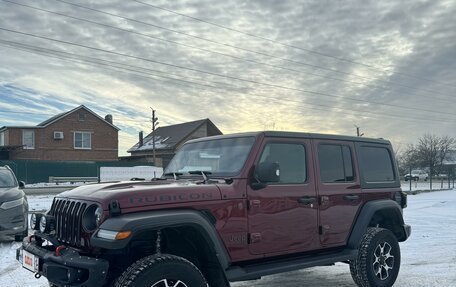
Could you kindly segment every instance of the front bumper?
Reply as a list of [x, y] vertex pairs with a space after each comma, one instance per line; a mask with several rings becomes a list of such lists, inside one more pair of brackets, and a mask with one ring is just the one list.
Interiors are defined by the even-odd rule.
[[4, 236], [21, 234], [27, 230], [27, 214], [24, 210], [23, 206], [16, 207], [4, 210], [5, 209], [0, 209], [0, 236]]
[[70, 247], [66, 247], [61, 251], [60, 256], [56, 256], [55, 246], [48, 246], [44, 247], [38, 246], [37, 242], [32, 240], [30, 243], [29, 238], [25, 238], [21, 247], [16, 250], [16, 259], [21, 262], [23, 249], [38, 258], [38, 271], [35, 277], [43, 276], [47, 278], [49, 282], [56, 286], [102, 286], [106, 281], [106, 277], [108, 272], [109, 264], [107, 260], [80, 255], [76, 250]]

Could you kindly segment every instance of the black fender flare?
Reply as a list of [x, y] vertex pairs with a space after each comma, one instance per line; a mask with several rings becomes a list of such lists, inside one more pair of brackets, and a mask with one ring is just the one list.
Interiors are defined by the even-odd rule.
[[[400, 225], [401, 232], [404, 232], [404, 226], [405, 226], [403, 218], [402, 209], [397, 202], [387, 199], [377, 200], [367, 202], [363, 207], [360, 212], [358, 216], [355, 224], [350, 235], [348, 242], [348, 247], [354, 249], [358, 249], [360, 243], [368, 227], [371, 220], [375, 214], [380, 211], [385, 211], [391, 216], [397, 219]], [[398, 237], [398, 241], [404, 241], [409, 236], [406, 234], [402, 234]]]
[[167, 211], [152, 211], [127, 214], [109, 218], [100, 225], [99, 229], [114, 231], [131, 231], [133, 234], [126, 239], [120, 240], [112, 240], [101, 238], [97, 236], [98, 231], [93, 234], [91, 238], [91, 246], [106, 249], [121, 249], [126, 247], [134, 236], [138, 233], [145, 230], [163, 229], [169, 227], [190, 226], [196, 228], [205, 239], [209, 246], [216, 256], [222, 268], [227, 269], [231, 262], [227, 251], [214, 226], [203, 212], [192, 210], [172, 210]]

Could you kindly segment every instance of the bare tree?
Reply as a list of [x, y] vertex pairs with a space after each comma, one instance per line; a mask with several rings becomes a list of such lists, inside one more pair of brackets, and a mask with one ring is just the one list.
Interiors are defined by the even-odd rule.
[[441, 173], [443, 172], [443, 164], [445, 160], [448, 156], [450, 151], [454, 149], [456, 146], [456, 142], [455, 138], [447, 136], [444, 136], [440, 138], [440, 139], [438, 147], [438, 156], [437, 160], [438, 160], [437, 164], [438, 168], [438, 172]]
[[432, 177], [436, 165], [439, 161], [439, 154], [440, 138], [437, 136], [429, 134], [426, 134], [420, 138], [417, 143], [416, 148], [415, 154], [417, 163], [422, 167], [429, 167], [430, 171], [430, 177]]
[[400, 173], [403, 174], [408, 173], [410, 168], [422, 167], [418, 160], [417, 159], [416, 147], [412, 144], [408, 144], [405, 148], [406, 149], [402, 149], [397, 153], [397, 157], [399, 168]]

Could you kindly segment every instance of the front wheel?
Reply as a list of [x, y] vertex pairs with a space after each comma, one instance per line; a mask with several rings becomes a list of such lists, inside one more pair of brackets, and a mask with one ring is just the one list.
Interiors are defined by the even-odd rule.
[[400, 267], [400, 249], [397, 239], [393, 233], [387, 229], [370, 227], [364, 235], [360, 245], [358, 255], [356, 259], [350, 262], [350, 268], [352, 276], [356, 284], [361, 287], [389, 287], [393, 285], [398, 275]]
[[206, 279], [195, 265], [189, 261], [181, 257], [165, 254], [158, 254], [145, 257], [137, 261], [127, 268], [119, 278], [117, 278], [114, 284], [115, 287], [171, 287], [207, 287]]

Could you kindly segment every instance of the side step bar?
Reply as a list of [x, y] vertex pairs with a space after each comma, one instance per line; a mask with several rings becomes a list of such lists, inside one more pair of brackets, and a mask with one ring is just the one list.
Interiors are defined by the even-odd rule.
[[286, 260], [286, 259], [272, 261], [268, 262], [242, 266], [235, 266], [229, 267], [226, 271], [226, 275], [229, 281], [233, 282], [237, 281], [252, 280], [258, 279], [263, 276], [292, 271], [317, 266], [329, 265], [338, 262], [346, 261], [354, 259], [357, 254], [357, 250], [349, 249], [331, 253], [326, 253], [323, 255], [319, 255], [309, 256]]

